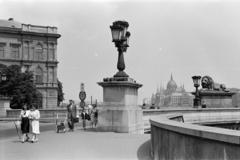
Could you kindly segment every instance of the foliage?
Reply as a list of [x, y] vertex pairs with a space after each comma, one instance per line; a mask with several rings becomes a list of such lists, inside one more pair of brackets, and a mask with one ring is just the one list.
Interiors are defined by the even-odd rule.
[[33, 73], [28, 71], [27, 71], [23, 73], [21, 71], [21, 67], [17, 65], [12, 65], [2, 69], [2, 72], [6, 74], [7, 78], [7, 80], [0, 83], [0, 94], [6, 96], [11, 97], [10, 107], [13, 109], [18, 109], [22, 108], [23, 104], [32, 105], [39, 105], [36, 107], [40, 107], [41, 103], [41, 92], [37, 91], [36, 87], [34, 83]]
[[63, 90], [62, 81], [61, 83], [58, 79], [57, 81], [58, 85], [58, 102], [57, 100], [58, 107], [63, 100], [64, 100], [64, 95]]

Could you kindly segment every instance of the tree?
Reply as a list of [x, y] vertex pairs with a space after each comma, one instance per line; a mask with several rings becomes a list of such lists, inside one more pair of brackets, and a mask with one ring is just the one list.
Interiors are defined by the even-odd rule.
[[57, 100], [58, 107], [63, 100], [64, 100], [64, 95], [63, 90], [62, 81], [61, 83], [58, 79], [57, 81], [58, 85], [58, 102]]
[[12, 65], [5, 68], [1, 67], [2, 68], [2, 72], [6, 74], [7, 78], [7, 80], [3, 82], [3, 80], [0, 84], [0, 94], [6, 96], [11, 97], [10, 106], [13, 109], [18, 109], [22, 108], [23, 104], [32, 105], [30, 104], [39, 105], [36, 107], [40, 107], [41, 103], [41, 92], [37, 91], [36, 87], [34, 83], [33, 73], [29, 71], [27, 71], [23, 73], [21, 71], [21, 67], [17, 65]]

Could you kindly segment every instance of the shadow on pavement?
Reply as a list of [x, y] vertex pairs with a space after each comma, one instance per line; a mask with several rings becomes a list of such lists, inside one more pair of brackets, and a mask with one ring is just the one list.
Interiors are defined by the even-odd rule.
[[137, 154], [138, 159], [141, 160], [152, 160], [151, 153], [151, 141], [149, 140], [147, 141], [141, 145], [138, 149]]

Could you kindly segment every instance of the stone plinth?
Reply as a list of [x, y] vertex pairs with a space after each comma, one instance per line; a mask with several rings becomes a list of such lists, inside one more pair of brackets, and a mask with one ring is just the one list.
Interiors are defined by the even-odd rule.
[[9, 108], [10, 110], [10, 98], [6, 97], [1, 97], [0, 95], [0, 117], [6, 117], [7, 116], [7, 112], [6, 112]]
[[232, 96], [236, 93], [232, 92], [217, 91], [209, 90], [200, 90], [200, 92], [199, 92], [202, 102], [204, 102], [205, 103], [207, 108], [230, 108], [234, 107], [233, 105]]
[[103, 105], [99, 106], [98, 131], [110, 131], [122, 133], [143, 133], [144, 131], [143, 125], [142, 110], [141, 108], [137, 106], [138, 90], [142, 85], [137, 83], [133, 79], [127, 78], [119, 78], [113, 77], [115, 78], [108, 78], [103, 81], [98, 83], [99, 85], [103, 87]]

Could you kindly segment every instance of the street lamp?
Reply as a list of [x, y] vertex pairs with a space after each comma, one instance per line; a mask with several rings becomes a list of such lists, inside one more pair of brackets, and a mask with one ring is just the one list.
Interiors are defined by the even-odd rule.
[[198, 87], [200, 86], [200, 82], [201, 76], [194, 76], [192, 77], [194, 85], [194, 86], [196, 89], [194, 101], [194, 107], [196, 107], [196, 108], [200, 106], [200, 101], [201, 103], [200, 98]]
[[[8, 79], [7, 78], [6, 74], [1, 71], [0, 72], [0, 83], [4, 82]], [[2, 95], [0, 95], [0, 96], [4, 96]], [[2, 83], [1, 85], [3, 85]], [[2, 89], [2, 86], [1, 87]]]
[[129, 25], [128, 22], [124, 21], [115, 21], [110, 27], [112, 35], [112, 42], [114, 42], [116, 47], [117, 47], [118, 51], [118, 60], [117, 67], [119, 71], [113, 76], [116, 77], [130, 77], [124, 72], [125, 66], [125, 65], [123, 53], [127, 51], [127, 47], [129, 47], [129, 41], [130, 33], [131, 32], [127, 31]]
[[5, 73], [0, 72], [0, 82], [2, 82], [3, 80], [3, 82], [7, 80], [7, 77]]

